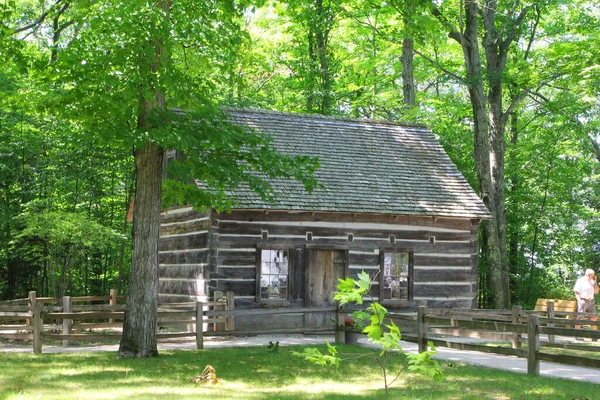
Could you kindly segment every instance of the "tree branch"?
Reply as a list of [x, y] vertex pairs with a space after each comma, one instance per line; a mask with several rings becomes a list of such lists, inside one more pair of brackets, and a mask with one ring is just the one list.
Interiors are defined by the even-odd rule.
[[532, 89], [528, 88], [527, 88], [513, 100], [505, 112], [502, 114], [501, 119], [501, 124], [505, 125], [508, 121], [508, 119], [510, 115], [513, 111], [516, 106], [526, 97], [528, 96]]
[[[592, 133], [587, 130], [582, 122], [571, 114], [563, 112], [562, 110], [557, 111], [564, 115], [572, 122], [581, 128], [586, 131], [586, 135], [590, 141], [592, 146], [594, 150], [594, 155], [597, 161], [600, 162], [600, 145], [595, 138]], [[551, 101], [547, 97], [542, 94], [538, 92], [532, 92], [532, 94], [538, 97], [544, 101], [544, 102], [548, 103]], [[535, 99], [534, 99], [538, 104], [542, 104]]]
[[21, 27], [17, 28], [14, 29], [13, 33], [19, 33], [26, 30], [33, 28], [42, 23], [53, 9], [55, 7], [59, 5], [63, 0], [56, 0], [56, 2], [52, 5], [35, 20], [29, 24], [26, 25]]
[[441, 70], [455, 79], [461, 82], [465, 82], [465, 78], [464, 78], [449, 70], [436, 61], [430, 58], [422, 53], [418, 50], [414, 49], [415, 54], [417, 54]]
[[448, 36], [456, 41], [463, 46], [463, 40], [467, 40], [465, 36], [450, 23], [441, 12], [438, 7], [433, 4], [433, 1], [431, 4], [432, 7], [431, 10], [432, 15], [448, 30]]

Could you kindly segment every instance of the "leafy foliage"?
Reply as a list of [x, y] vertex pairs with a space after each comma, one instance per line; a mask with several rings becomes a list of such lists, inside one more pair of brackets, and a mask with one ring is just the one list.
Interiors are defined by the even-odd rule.
[[[378, 346], [380, 350], [376, 359], [381, 368], [383, 377], [386, 396], [388, 396], [388, 389], [402, 373], [401, 369], [389, 382], [387, 366], [389, 357], [400, 354], [404, 354], [400, 344], [401, 336], [400, 330], [391, 319], [387, 318], [388, 311], [378, 302], [371, 301], [366, 310], [355, 311], [352, 316], [359, 320], [369, 319], [369, 323], [363, 328], [362, 332], [367, 334], [370, 342]], [[361, 271], [356, 280], [350, 278], [340, 279], [333, 299], [338, 301], [340, 305], [346, 305], [353, 302], [358, 305], [362, 304], [363, 297], [368, 295], [372, 282], [368, 273]], [[429, 343], [430, 350], [417, 355], [407, 355], [409, 360], [408, 367], [409, 371], [426, 373], [435, 379], [441, 379], [442, 375], [439, 363], [431, 358], [436, 353], [432, 343]], [[337, 356], [338, 350], [327, 342], [328, 354], [324, 354], [315, 348], [307, 348], [302, 352], [294, 352], [293, 354], [315, 364], [324, 366], [331, 365], [339, 365], [341, 357]]]

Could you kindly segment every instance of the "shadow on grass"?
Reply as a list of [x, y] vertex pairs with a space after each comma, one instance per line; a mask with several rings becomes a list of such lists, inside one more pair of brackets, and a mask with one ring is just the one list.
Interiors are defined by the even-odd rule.
[[[282, 347], [277, 351], [262, 347], [225, 348], [196, 351], [165, 351], [156, 359], [118, 360], [115, 353], [27, 354], [0, 354], [0, 399], [27, 399], [31, 398], [66, 399], [75, 398], [104, 399], [127, 398], [131, 399], [200, 398], [223, 399], [380, 399], [384, 398], [382, 371], [373, 356], [376, 351], [356, 346], [338, 345], [343, 360], [339, 369], [315, 366], [291, 354], [292, 351], [302, 351], [303, 346]], [[596, 398], [599, 388], [595, 384], [535, 377], [455, 363], [442, 363], [444, 380], [440, 382], [424, 376], [404, 371], [390, 390], [390, 399], [553, 399]], [[212, 365], [224, 383], [214, 385], [192, 383], [192, 379], [201, 373], [206, 365]], [[390, 371], [398, 371], [406, 366], [404, 355], [398, 354], [390, 359]], [[325, 346], [311, 346], [325, 352]]]

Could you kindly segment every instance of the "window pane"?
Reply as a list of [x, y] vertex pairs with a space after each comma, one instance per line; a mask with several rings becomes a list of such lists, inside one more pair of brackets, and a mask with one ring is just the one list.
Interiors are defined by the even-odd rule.
[[408, 300], [408, 259], [409, 261], [408, 253], [384, 253], [383, 279], [384, 281], [384, 299]]
[[287, 250], [261, 250], [260, 293], [260, 298], [276, 298], [287, 299], [289, 255]]

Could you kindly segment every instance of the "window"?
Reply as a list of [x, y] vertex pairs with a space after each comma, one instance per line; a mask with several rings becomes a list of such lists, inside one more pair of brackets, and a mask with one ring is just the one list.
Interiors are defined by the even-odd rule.
[[258, 281], [260, 282], [259, 291], [259, 300], [274, 299], [287, 300], [288, 294], [289, 258], [289, 252], [286, 250], [278, 250], [260, 249], [260, 264]]
[[380, 285], [380, 299], [385, 300], [412, 300], [412, 252], [382, 252], [381, 258]]

